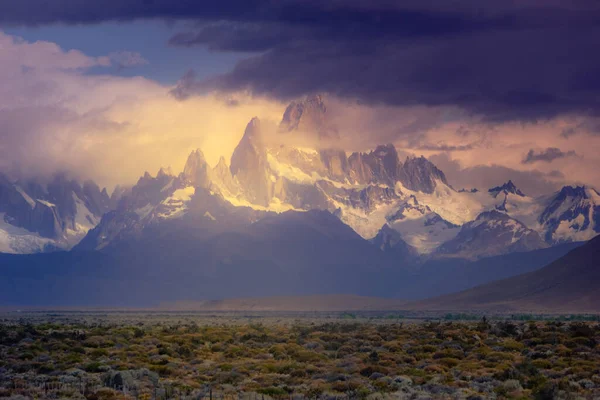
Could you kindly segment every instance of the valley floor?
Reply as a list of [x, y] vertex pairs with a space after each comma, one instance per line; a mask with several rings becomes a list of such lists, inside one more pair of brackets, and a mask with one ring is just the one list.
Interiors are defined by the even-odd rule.
[[600, 326], [597, 316], [555, 317], [532, 320], [535, 316], [489, 317], [462, 314], [430, 315], [421, 314], [403, 315], [389, 312], [265, 313], [122, 312], [13, 312], [0, 315], [0, 398], [42, 398], [139, 399], [168, 398], [211, 399], [328, 398], [497, 399], [527, 398], [546, 399], [591, 399], [600, 397]]

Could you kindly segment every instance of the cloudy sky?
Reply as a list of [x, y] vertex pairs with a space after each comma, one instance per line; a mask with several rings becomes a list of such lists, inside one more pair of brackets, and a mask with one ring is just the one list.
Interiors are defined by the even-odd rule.
[[341, 145], [348, 151], [370, 149], [380, 143], [394, 143], [403, 153], [427, 156], [445, 171], [456, 187], [489, 187], [511, 179], [531, 194], [542, 194], [567, 183], [600, 185], [600, 2], [593, 0], [437, 0], [425, 2], [414, 0], [227, 0], [213, 1], [163, 0], [0, 0], [0, 169], [15, 174], [46, 174], [63, 169], [81, 179], [92, 178], [106, 186], [134, 182], [146, 169], [154, 173], [163, 165], [180, 171], [189, 151], [201, 146], [214, 164], [221, 155], [229, 157], [247, 122], [253, 115], [277, 124], [288, 101], [316, 93], [325, 94], [331, 115], [343, 135]]

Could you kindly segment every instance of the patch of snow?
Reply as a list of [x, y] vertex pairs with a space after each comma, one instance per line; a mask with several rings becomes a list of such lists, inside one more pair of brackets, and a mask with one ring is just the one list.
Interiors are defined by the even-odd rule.
[[393, 202], [390, 204], [382, 204], [375, 207], [373, 211], [368, 213], [361, 209], [352, 207], [330, 198], [333, 207], [341, 210], [341, 214], [340, 219], [356, 231], [361, 236], [366, 239], [370, 239], [376, 236], [380, 229], [387, 221], [386, 216], [398, 208], [398, 202]]
[[46, 205], [48, 207], [53, 208], [51, 207], [56, 207], [56, 205], [47, 201], [41, 199], [37, 199], [37, 201], [44, 205]]
[[38, 234], [19, 227], [16, 227], [6, 222], [4, 213], [0, 213], [0, 252], [4, 253], [19, 254], [37, 253], [43, 251], [46, 245], [58, 245], [55, 241], [51, 239], [42, 237]]
[[[577, 226], [581, 227], [585, 220], [585, 216], [581, 214], [574, 219], [570, 221], [565, 220], [561, 221], [558, 227], [552, 236], [554, 240], [558, 242], [565, 241], [587, 241], [595, 237], [597, 234], [591, 227], [591, 223], [587, 230], [580, 230], [575, 227]], [[591, 208], [589, 218], [592, 219], [592, 210]]]
[[186, 188], [180, 189], [175, 190], [171, 196], [161, 202], [161, 205], [166, 206], [166, 211], [161, 212], [158, 217], [165, 218], [178, 218], [184, 215], [188, 208], [188, 204], [195, 193], [195, 187], [191, 186], [187, 186]]
[[75, 202], [76, 206], [75, 223], [75, 227], [77, 231], [82, 231], [86, 233], [91, 229], [92, 229], [100, 222], [98, 217], [97, 217], [88, 209], [83, 200], [82, 200], [77, 196], [73, 193], [73, 198]]
[[319, 175], [314, 171], [311, 176], [299, 168], [289, 164], [282, 163], [275, 157], [269, 153], [267, 155], [267, 159], [270, 168], [277, 176], [281, 176], [286, 178], [294, 182], [309, 184], [313, 184], [320, 180], [325, 179]]
[[443, 243], [454, 238], [460, 230], [460, 227], [453, 227], [449, 226], [443, 221], [439, 220], [431, 224], [431, 219], [436, 217], [436, 213], [432, 212], [423, 213], [420, 209], [409, 208], [404, 210], [403, 214], [404, 218], [393, 221], [389, 223], [392, 228], [400, 233], [405, 241], [416, 249], [419, 254], [430, 254]]
[[445, 220], [457, 225], [461, 225], [467, 222], [474, 220], [478, 215], [492, 204], [492, 198], [486, 193], [457, 192], [437, 179], [433, 193], [429, 194], [421, 192], [415, 192], [408, 189], [398, 182], [396, 185], [396, 192], [402, 193], [406, 196], [414, 195], [420, 204], [429, 206], [431, 210], [439, 215]]
[[74, 221], [74, 229], [65, 229], [65, 239], [67, 243], [67, 248], [71, 248], [81, 241], [85, 235], [99, 223], [100, 219], [93, 214], [87, 207], [84, 201], [79, 198], [75, 193], [72, 194], [76, 207], [76, 211]]
[[232, 205], [236, 207], [245, 207], [253, 209], [259, 211], [270, 211], [280, 213], [287, 211], [306, 211], [299, 209], [295, 208], [290, 204], [281, 202], [281, 200], [277, 198], [273, 198], [270, 203], [268, 207], [263, 206], [252, 203], [240, 196], [234, 196], [226, 193], [222, 194], [224, 199]]

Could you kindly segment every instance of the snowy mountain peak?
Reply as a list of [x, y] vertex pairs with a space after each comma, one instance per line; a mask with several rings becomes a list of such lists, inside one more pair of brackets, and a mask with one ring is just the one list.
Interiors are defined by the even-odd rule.
[[495, 187], [488, 190], [488, 191], [492, 196], [497, 197], [499, 193], [510, 194], [514, 194], [523, 197], [525, 197], [525, 195], [521, 190], [516, 187], [512, 181], [513, 180], [509, 180], [509, 181], [500, 186]]
[[545, 238], [548, 243], [558, 243], [568, 241], [582, 241], [591, 239], [600, 232], [600, 196], [596, 190], [582, 186], [565, 186], [551, 198], [546, 207], [539, 217], [538, 221], [542, 226], [545, 233]]
[[436, 255], [468, 258], [472, 259], [515, 252], [528, 251], [548, 247], [537, 232], [529, 228], [519, 221], [497, 210], [492, 210], [480, 213], [475, 220], [467, 223], [462, 226], [456, 237], [442, 244], [436, 251]]

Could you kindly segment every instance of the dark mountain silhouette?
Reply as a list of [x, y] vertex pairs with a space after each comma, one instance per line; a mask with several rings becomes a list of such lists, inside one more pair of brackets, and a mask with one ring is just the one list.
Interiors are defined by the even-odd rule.
[[458, 293], [435, 298], [414, 304], [414, 307], [426, 309], [459, 309], [463, 310], [472, 309], [533, 310], [555, 312], [600, 312], [600, 235], [583, 245], [573, 250], [559, 259], [536, 271], [480, 286]]

